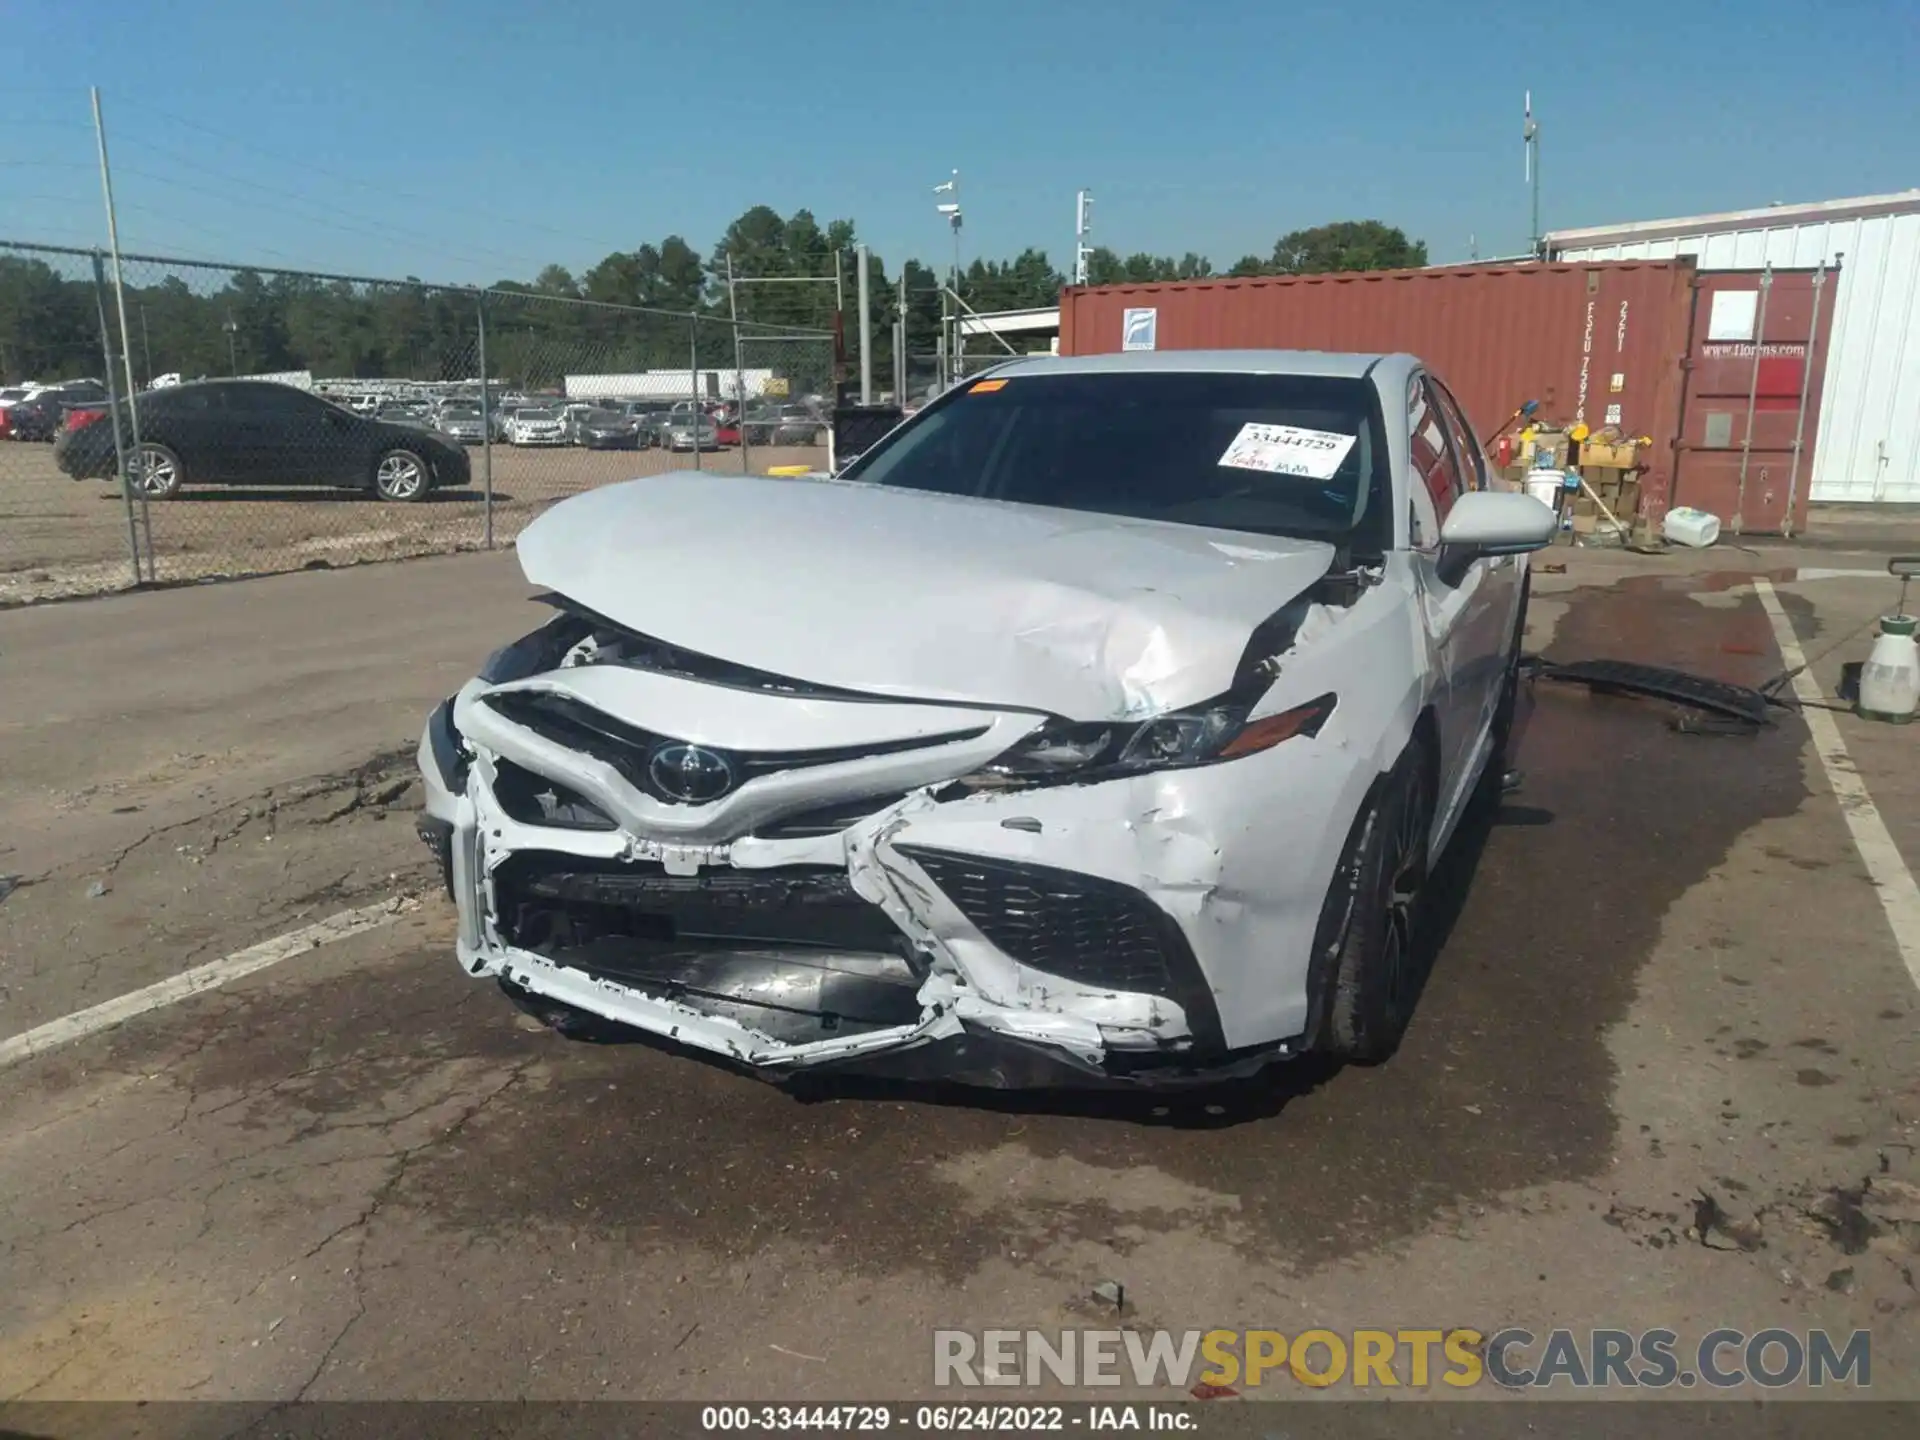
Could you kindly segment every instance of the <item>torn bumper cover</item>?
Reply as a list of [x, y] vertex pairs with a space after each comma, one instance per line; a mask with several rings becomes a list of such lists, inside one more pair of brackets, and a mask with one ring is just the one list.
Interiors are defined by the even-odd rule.
[[[503, 682], [497, 676], [536, 661], [526, 653], [436, 709], [419, 746], [427, 799], [421, 834], [437, 849], [459, 914], [458, 960], [470, 974], [778, 1076], [836, 1071], [1003, 1086], [1200, 1083], [1247, 1072], [1296, 1049], [1306, 1025], [1307, 957], [1334, 855], [1309, 842], [1278, 853], [1221, 843], [1253, 825], [1267, 783], [1289, 789], [1287, 829], [1315, 835], [1353, 807], [1347, 763], [1323, 763], [1342, 744], [1336, 728], [1242, 763], [1003, 793], [956, 784], [1037, 730], [1045, 717], [1026, 712], [759, 693], [613, 665], [558, 669]], [[682, 798], [728, 782], [724, 795], [700, 804]], [[700, 733], [698, 747], [669, 737]]]

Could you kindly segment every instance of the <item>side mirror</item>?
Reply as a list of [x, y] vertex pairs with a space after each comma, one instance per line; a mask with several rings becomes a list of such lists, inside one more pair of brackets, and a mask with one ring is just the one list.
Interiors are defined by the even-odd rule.
[[1532, 495], [1517, 492], [1471, 491], [1457, 498], [1442, 527], [1438, 563], [1439, 576], [1447, 585], [1457, 585], [1473, 562], [1486, 557], [1528, 553], [1545, 547], [1553, 537], [1556, 521], [1553, 509]]
[[1896, 556], [1889, 559], [1887, 566], [1888, 572], [1895, 577], [1905, 580], [1920, 576], [1920, 556]]

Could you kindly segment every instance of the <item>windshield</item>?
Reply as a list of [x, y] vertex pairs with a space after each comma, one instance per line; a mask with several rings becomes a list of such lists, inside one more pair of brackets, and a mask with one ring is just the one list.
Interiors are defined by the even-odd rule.
[[531, 421], [549, 421], [559, 419], [558, 413], [554, 410], [545, 408], [522, 408], [516, 412], [516, 419]]
[[443, 407], [442, 414], [444, 418], [453, 419], [479, 419], [481, 415], [478, 405], [456, 404]]
[[975, 381], [930, 408], [847, 469], [846, 478], [888, 486], [1264, 534], [1353, 541], [1372, 551], [1386, 548], [1388, 540], [1387, 465], [1373, 386], [1364, 380], [1255, 373], [1146, 372], [1016, 375]]
[[585, 417], [586, 423], [598, 425], [614, 425], [624, 423], [627, 417], [617, 412], [596, 409], [588, 412]]

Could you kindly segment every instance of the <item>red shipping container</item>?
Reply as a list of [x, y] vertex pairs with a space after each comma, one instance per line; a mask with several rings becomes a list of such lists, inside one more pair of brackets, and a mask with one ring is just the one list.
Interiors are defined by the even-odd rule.
[[1642, 512], [1657, 520], [1671, 493], [1692, 307], [1693, 265], [1691, 261], [1517, 264], [1066, 289], [1061, 300], [1061, 352], [1070, 356], [1122, 351], [1129, 311], [1152, 310], [1153, 348], [1178, 350], [1267, 348], [1367, 352], [1409, 351], [1431, 364], [1463, 403], [1484, 439], [1527, 399], [1539, 402], [1539, 421], [1619, 426], [1627, 436], [1652, 436], [1642, 483]]
[[1673, 501], [1721, 516], [1728, 533], [1798, 534], [1806, 530], [1813, 456], [1828, 349], [1834, 320], [1838, 270], [1704, 271], [1697, 276], [1690, 340], [1685, 359], [1686, 394], [1676, 438]]

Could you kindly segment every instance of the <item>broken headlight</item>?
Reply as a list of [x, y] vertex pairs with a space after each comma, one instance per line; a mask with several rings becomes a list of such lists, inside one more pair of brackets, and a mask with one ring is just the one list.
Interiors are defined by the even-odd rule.
[[572, 830], [609, 831], [617, 828], [616, 822], [584, 796], [565, 786], [505, 760], [497, 760], [494, 765], [493, 792], [495, 799], [511, 818], [525, 824]]
[[1225, 700], [1139, 722], [1103, 724], [1049, 721], [985, 767], [958, 782], [969, 789], [1014, 788], [1067, 781], [1093, 781], [1169, 768], [1182, 768], [1234, 759], [1265, 750], [1297, 735], [1317, 735], [1336, 706], [1337, 697], [1330, 692], [1289, 710], [1248, 720], [1251, 701]]

